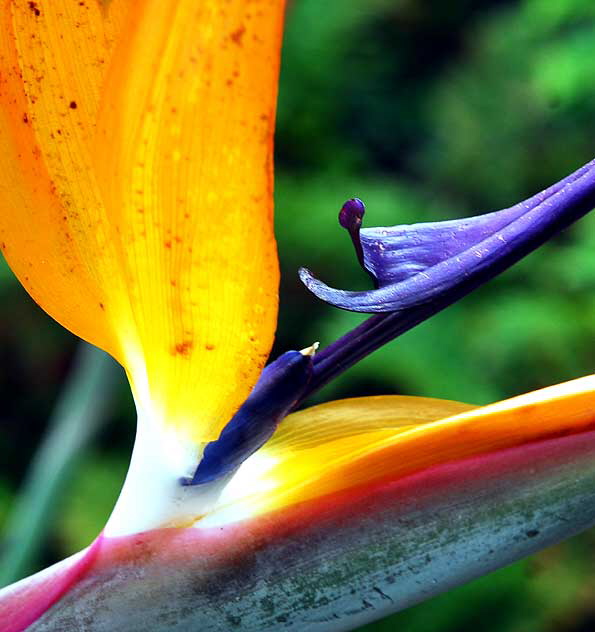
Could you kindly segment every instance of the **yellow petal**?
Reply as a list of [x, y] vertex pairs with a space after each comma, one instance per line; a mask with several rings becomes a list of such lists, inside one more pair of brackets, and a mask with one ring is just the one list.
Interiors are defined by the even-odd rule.
[[[245, 462], [225, 489], [217, 504], [198, 522], [199, 526], [231, 521], [295, 503], [308, 498], [326, 494], [326, 485], [339, 489], [343, 488], [343, 479], [335, 476], [338, 465], [348, 462], [362, 451], [387, 441], [391, 443], [411, 429], [472, 409], [470, 405], [457, 402], [429, 398], [398, 396], [380, 396], [339, 400], [312, 407], [293, 414], [284, 419], [270, 441]], [[316, 487], [322, 480], [322, 487]]]
[[479, 408], [438, 400], [393, 397], [365, 398], [338, 401], [304, 410], [287, 418], [274, 438], [244, 464], [244, 471], [237, 472], [245, 487], [232, 487], [220, 504], [205, 520], [205, 524], [248, 516], [288, 506], [310, 499], [383, 481], [392, 481], [434, 466], [548, 439], [592, 430], [595, 426], [595, 375], [583, 378]]
[[251, 389], [270, 349], [276, 320], [278, 273], [272, 222], [272, 141], [283, 10], [283, 0], [215, 0], [75, 2], [68, 0], [34, 3], [17, 0], [3, 4], [0, 50], [3, 80], [0, 131], [4, 151], [0, 160], [0, 238], [6, 258], [31, 294], [51, 315], [80, 336], [110, 352], [126, 367], [143, 414], [169, 421], [197, 441], [213, 439]]
[[339, 441], [353, 440], [360, 441], [356, 437], [384, 434], [392, 436], [419, 425], [426, 424], [465, 411], [473, 409], [471, 405], [453, 401], [430, 398], [406, 396], [371, 396], [332, 401], [291, 414], [283, 421], [265, 449], [274, 452], [282, 451], [297, 454], [309, 449], [332, 449], [333, 444]]

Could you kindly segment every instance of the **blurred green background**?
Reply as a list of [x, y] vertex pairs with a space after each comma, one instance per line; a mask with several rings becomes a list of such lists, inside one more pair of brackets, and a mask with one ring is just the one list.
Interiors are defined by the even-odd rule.
[[[347, 236], [337, 225], [336, 215], [344, 200], [357, 194], [367, 203], [367, 226], [453, 218], [506, 207], [556, 181], [595, 155], [595, 3], [591, 0], [452, 0], [326, 0], [294, 0], [289, 6], [280, 91], [277, 140], [276, 222], [282, 271], [280, 322], [274, 354], [319, 340], [324, 346], [363, 319], [322, 305], [300, 286], [296, 269], [303, 264], [336, 288], [366, 288], [366, 275], [360, 271]], [[593, 372], [595, 313], [595, 215], [584, 220], [495, 281], [363, 361], [318, 395], [315, 401], [363, 394], [398, 393], [441, 397], [481, 404]], [[595, 629], [595, 533], [591, 532], [364, 629], [417, 632], [482, 630], [504, 632], [586, 632]], [[0, 531], [4, 526], [73, 363], [77, 341], [39, 310], [4, 266], [0, 270], [0, 397]], [[114, 398], [95, 441], [81, 453], [42, 527], [49, 540], [27, 570], [36, 570], [85, 546], [105, 524], [125, 474], [134, 434], [134, 411], [126, 384], [120, 370]], [[10, 547], [10, 539], [1, 539], [0, 555]]]

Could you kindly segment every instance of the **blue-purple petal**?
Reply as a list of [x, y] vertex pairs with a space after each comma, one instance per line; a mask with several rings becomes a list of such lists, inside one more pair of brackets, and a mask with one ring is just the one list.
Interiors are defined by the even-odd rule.
[[202, 458], [192, 478], [181, 482], [186, 485], [197, 485], [219, 479], [234, 471], [272, 436], [278, 424], [289, 412], [303, 394], [312, 373], [312, 356], [298, 351], [287, 351], [265, 368], [250, 395], [223, 429], [218, 439], [207, 444], [204, 450]]
[[589, 211], [595, 204], [595, 161], [592, 161], [555, 185], [510, 208], [474, 217], [448, 221], [356, 230], [361, 246], [357, 258], [363, 258], [363, 267], [376, 278], [377, 288], [367, 291], [349, 291], [332, 288], [316, 278], [306, 269], [300, 270], [300, 278], [312, 293], [329, 304], [352, 311], [371, 313], [397, 312], [423, 304], [467, 284], [475, 286], [505, 269], [536, 248], [553, 235]]

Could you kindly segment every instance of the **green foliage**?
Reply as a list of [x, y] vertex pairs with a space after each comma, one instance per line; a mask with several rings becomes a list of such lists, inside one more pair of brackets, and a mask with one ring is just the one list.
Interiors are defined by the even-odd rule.
[[4, 289], [10, 288], [11, 284], [16, 281], [14, 275], [8, 266], [4, 258], [5, 257], [0, 256], [0, 292]]
[[97, 534], [97, 526], [105, 524], [115, 504], [127, 470], [127, 462], [118, 455], [97, 453], [88, 456], [66, 493], [59, 514], [54, 536], [66, 554], [74, 553], [88, 545]]

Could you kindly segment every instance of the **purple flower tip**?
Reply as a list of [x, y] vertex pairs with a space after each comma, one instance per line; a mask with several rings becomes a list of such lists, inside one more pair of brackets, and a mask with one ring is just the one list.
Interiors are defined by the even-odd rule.
[[357, 198], [353, 198], [346, 201], [343, 205], [339, 213], [339, 222], [341, 226], [351, 232], [360, 228], [362, 223], [362, 219], [365, 213], [365, 206], [361, 199]]

